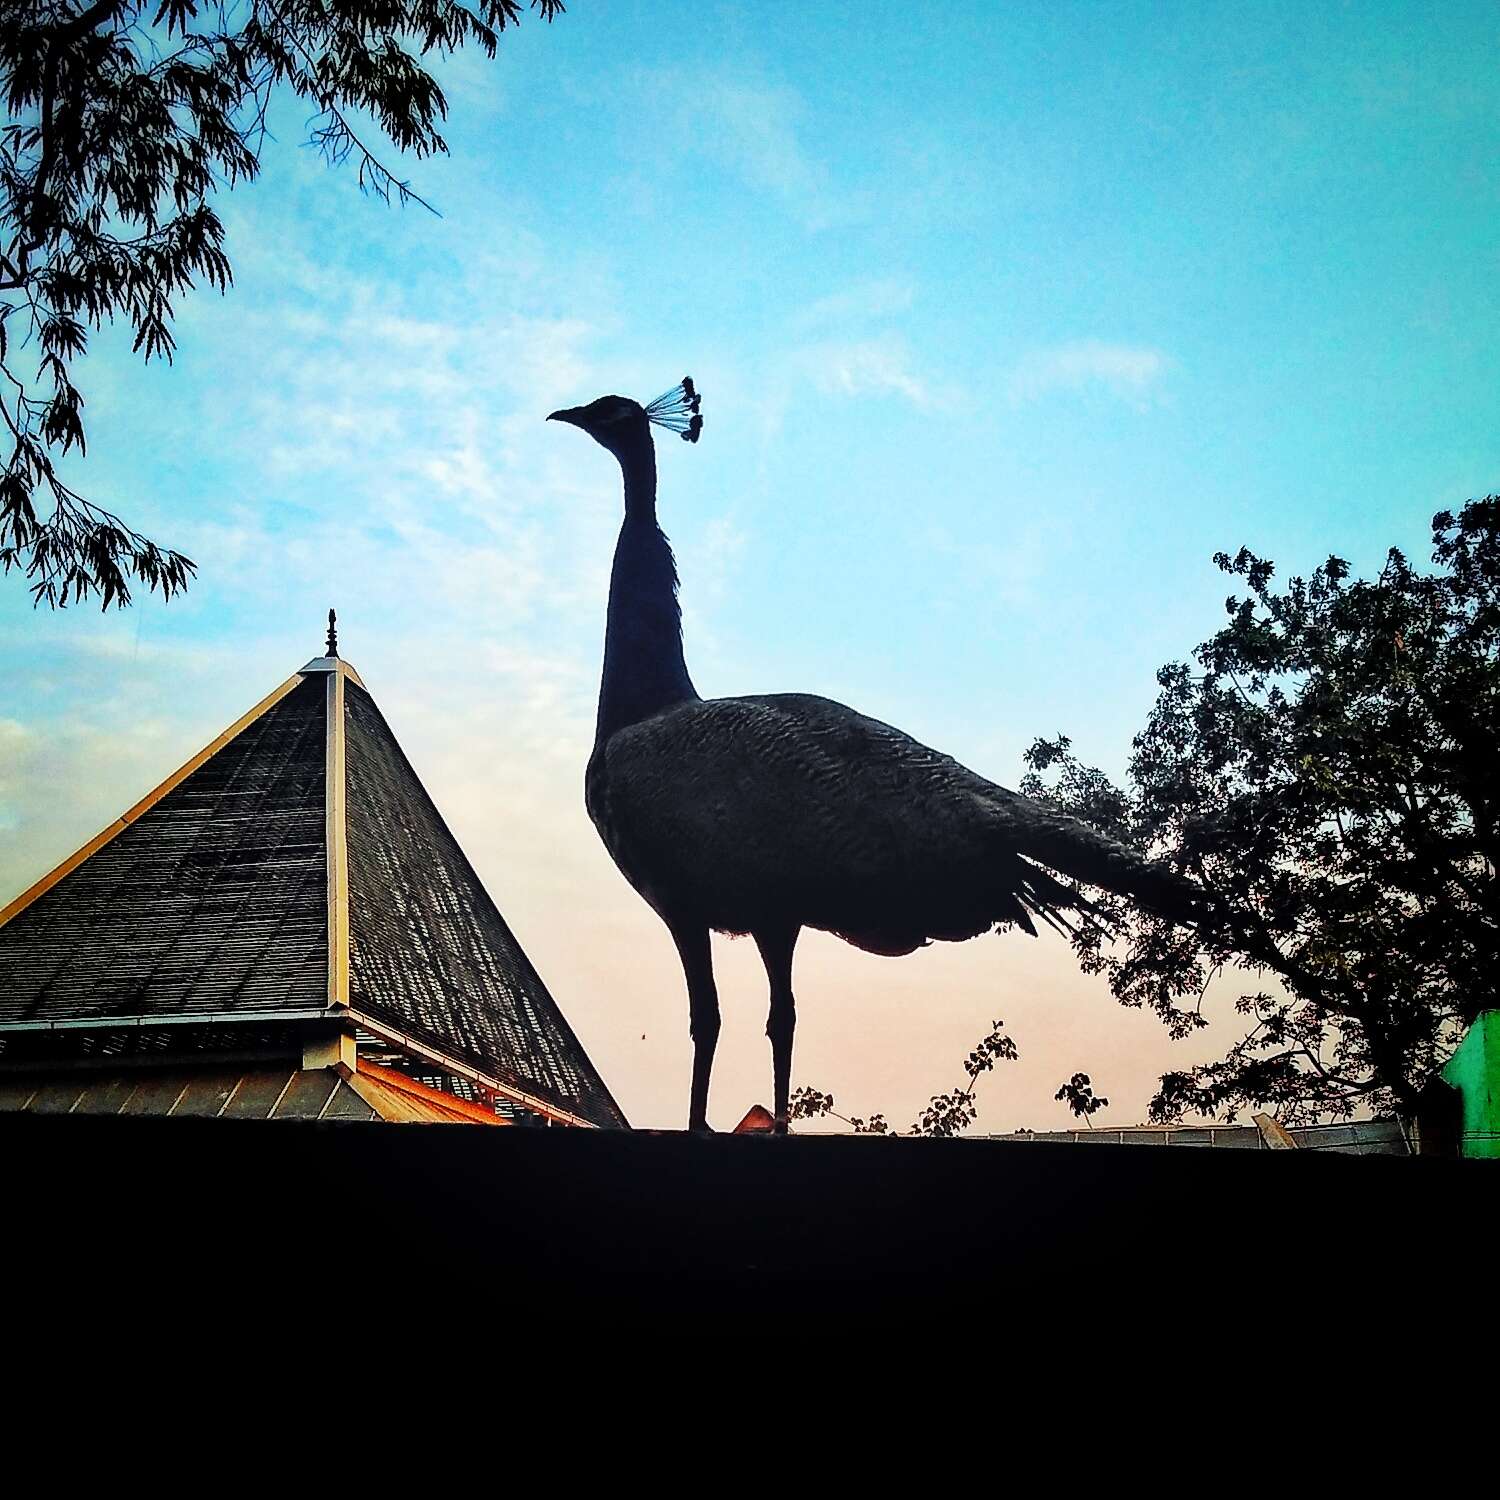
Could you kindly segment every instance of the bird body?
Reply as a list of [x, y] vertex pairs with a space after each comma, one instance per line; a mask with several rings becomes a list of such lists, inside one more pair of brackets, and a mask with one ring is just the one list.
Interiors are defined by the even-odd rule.
[[585, 777], [586, 809], [622, 874], [665, 922], [676, 943], [687, 981], [695, 1051], [689, 1126], [705, 1129], [708, 1080], [719, 1024], [708, 932], [752, 933], [770, 979], [777, 1128], [785, 1132], [795, 1008], [791, 985], [792, 953], [802, 927], [826, 930], [873, 954], [902, 955], [933, 940], [960, 941], [1012, 923], [1034, 933], [1033, 915], [1056, 924], [1088, 902], [1051, 872], [1134, 896], [1167, 916], [1187, 917], [1195, 892], [1181, 877], [1058, 810], [1000, 787], [901, 731], [824, 697], [799, 694], [700, 699], [684, 664], [675, 562], [655, 515], [656, 465], [649, 425], [665, 402], [671, 428], [695, 440], [701, 423], [691, 381], [647, 408], [613, 395], [552, 416], [582, 428], [619, 458], [627, 504], [612, 571], [596, 739]]
[[786, 921], [831, 932], [870, 952], [900, 956], [932, 940], [962, 941], [1011, 922], [1033, 932], [1032, 914], [1048, 919], [1079, 906], [1079, 897], [1037, 864], [1096, 881], [1109, 873], [1168, 898], [1170, 881], [1131, 852], [1065, 815], [996, 785], [901, 731], [824, 697], [784, 694], [682, 702], [616, 731], [594, 750], [586, 781], [587, 808], [622, 873], [658, 911], [682, 912], [718, 931], [745, 933]]

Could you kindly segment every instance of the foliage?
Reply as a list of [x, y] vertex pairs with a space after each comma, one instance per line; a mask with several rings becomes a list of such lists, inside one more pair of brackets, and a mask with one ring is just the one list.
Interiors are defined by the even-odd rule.
[[883, 1114], [875, 1114], [867, 1118], [845, 1116], [836, 1110], [834, 1096], [810, 1087], [803, 1087], [794, 1091], [789, 1101], [788, 1119], [806, 1119], [830, 1116], [848, 1123], [855, 1133], [865, 1133], [882, 1135], [893, 1134]]
[[1054, 1096], [1056, 1100], [1067, 1103], [1074, 1116], [1083, 1118], [1086, 1125], [1092, 1128], [1092, 1115], [1109, 1105], [1108, 1097], [1095, 1096], [1089, 1075], [1080, 1072], [1073, 1074], [1068, 1082], [1062, 1085]]
[[[521, 19], [519, 0], [329, 0], [13, 0], [0, 9], [0, 79], [6, 95], [7, 122], [0, 132], [0, 295], [0, 364], [0, 407], [10, 451], [0, 478], [0, 564], [23, 571], [36, 601], [56, 606], [96, 593], [103, 607], [128, 603], [132, 578], [167, 597], [186, 586], [195, 565], [177, 551], [161, 548], [62, 482], [55, 462], [85, 444], [83, 397], [71, 378], [72, 363], [86, 352], [89, 332], [119, 317], [133, 329], [133, 349], [147, 359], [173, 357], [173, 299], [202, 283], [225, 291], [232, 277], [212, 194], [257, 176], [271, 95], [280, 87], [312, 105], [311, 139], [331, 164], [356, 158], [361, 187], [403, 202], [418, 196], [378, 161], [355, 126], [363, 115], [399, 150], [420, 158], [447, 150], [438, 126], [447, 114], [445, 96], [422, 62], [474, 44], [493, 57], [499, 31]], [[558, 0], [531, 0], [548, 21], [563, 8]]]
[[1023, 789], [1149, 851], [1198, 881], [1208, 893], [1208, 913], [1191, 933], [1104, 891], [1096, 895], [1102, 925], [1081, 927], [1073, 941], [1086, 970], [1103, 973], [1123, 1004], [1153, 1008], [1177, 1038], [1203, 1027], [1202, 1000], [1211, 980], [1229, 968], [1257, 975], [1236, 1005], [1248, 1028], [1217, 1062], [1164, 1075], [1150, 1110], [1157, 1121], [1269, 1105], [1290, 1123], [1347, 1116], [1360, 1107], [1409, 1113], [1469, 1022], [1497, 1002], [1500, 950], [1496, 753], [1500, 716], [1500, 502], [1492, 496], [1433, 518], [1435, 572], [1419, 572], [1394, 548], [1376, 578], [1351, 580], [1349, 565], [1336, 557], [1278, 590], [1272, 564], [1246, 550], [1214, 561], [1247, 589], [1227, 600], [1228, 624], [1195, 652], [1196, 666], [1172, 663], [1158, 673], [1159, 697], [1134, 745], [1124, 788], [1077, 760], [1066, 737], [1034, 742]]
[[[1003, 1022], [997, 1020], [968, 1056], [963, 1066], [969, 1081], [967, 1086], [933, 1097], [907, 1133], [914, 1136], [949, 1137], [961, 1134], [972, 1125], [977, 1116], [974, 1092], [981, 1075], [992, 1069], [997, 1060], [1014, 1061], [1019, 1056], [1013, 1039], [1003, 1034]], [[857, 1133], [894, 1134], [881, 1113], [865, 1118], [844, 1116], [836, 1111], [834, 1097], [809, 1086], [794, 1091], [789, 1104], [789, 1119], [831, 1117], [843, 1120]]]

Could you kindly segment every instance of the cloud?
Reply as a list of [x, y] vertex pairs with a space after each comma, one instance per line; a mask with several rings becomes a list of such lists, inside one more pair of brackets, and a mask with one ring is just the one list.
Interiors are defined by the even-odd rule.
[[897, 396], [920, 408], [931, 407], [939, 397], [929, 384], [911, 371], [909, 355], [900, 341], [891, 337], [849, 342], [826, 342], [802, 348], [795, 356], [795, 364], [811, 378], [817, 388], [826, 393], [846, 396], [877, 395]]
[[23, 755], [28, 752], [35, 739], [34, 734], [22, 723], [14, 719], [0, 718], [0, 832], [13, 832], [20, 822], [20, 808], [13, 800], [20, 788], [20, 779], [11, 768], [18, 766]]
[[798, 128], [805, 111], [800, 97], [788, 88], [748, 82], [720, 75], [697, 79], [694, 88], [694, 110], [700, 119], [701, 140], [714, 142], [714, 149], [750, 182], [790, 200], [813, 198], [826, 186], [826, 171], [806, 154], [800, 142]]
[[1099, 385], [1115, 397], [1143, 409], [1149, 398], [1172, 364], [1162, 352], [1153, 348], [1082, 340], [1030, 352], [1014, 368], [1010, 382], [1011, 398], [1016, 401], [1035, 400], [1055, 391], [1076, 391]]
[[801, 329], [835, 326], [887, 318], [910, 310], [916, 292], [911, 282], [892, 278], [868, 278], [853, 282], [845, 288], [818, 299], [793, 316], [791, 326]]
[[865, 196], [839, 188], [826, 165], [802, 144], [808, 106], [796, 90], [743, 72], [709, 68], [652, 69], [640, 78], [650, 111], [668, 116], [667, 134], [752, 187], [778, 199], [802, 220], [805, 228], [816, 231], [858, 220], [869, 212]]

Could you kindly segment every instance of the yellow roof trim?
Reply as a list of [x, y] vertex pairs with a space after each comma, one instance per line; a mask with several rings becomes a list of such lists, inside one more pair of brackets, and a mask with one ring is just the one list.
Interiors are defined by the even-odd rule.
[[302, 681], [302, 673], [291, 676], [139, 801], [87, 843], [7, 905], [0, 912], [0, 926], [5, 925], [137, 820], [221, 749], [272, 708]]
[[399, 1122], [444, 1123], [468, 1123], [492, 1126], [510, 1125], [492, 1111], [429, 1087], [398, 1072], [360, 1060], [355, 1070], [345, 1075], [345, 1082], [385, 1120]]
[[325, 785], [325, 842], [327, 853], [327, 906], [328, 956], [327, 1001], [330, 1006], [348, 1007], [350, 999], [350, 908], [347, 842], [344, 672], [330, 672], [327, 679]]
[[589, 1129], [600, 1129], [597, 1124], [494, 1077], [372, 1016], [352, 1005], [349, 1014], [355, 1023], [380, 1039], [457, 1076], [462, 1077], [550, 1119], [572, 1126]]

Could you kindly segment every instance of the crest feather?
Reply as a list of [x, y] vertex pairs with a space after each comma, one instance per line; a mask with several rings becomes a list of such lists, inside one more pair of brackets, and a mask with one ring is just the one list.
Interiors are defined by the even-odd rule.
[[680, 384], [656, 398], [644, 408], [649, 421], [656, 425], [677, 433], [686, 441], [697, 443], [703, 424], [703, 419], [700, 412], [701, 397], [690, 376], [685, 376]]

